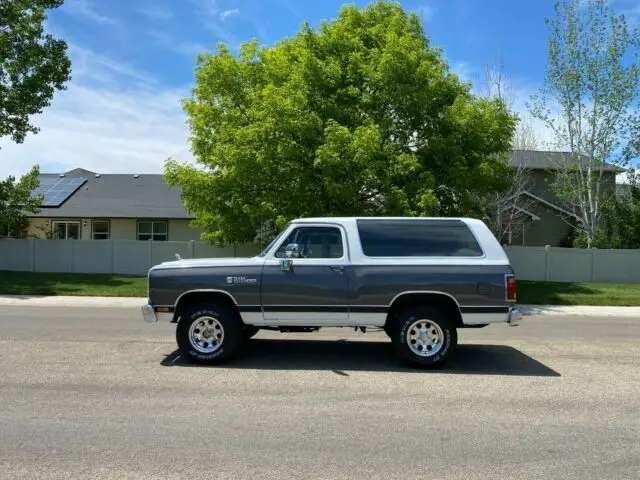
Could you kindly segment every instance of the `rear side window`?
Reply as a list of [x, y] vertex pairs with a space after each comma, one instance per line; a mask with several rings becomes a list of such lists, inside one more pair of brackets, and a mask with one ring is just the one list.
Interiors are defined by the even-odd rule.
[[358, 220], [357, 224], [364, 255], [372, 257], [478, 257], [484, 255], [477, 241], [465, 223], [457, 220]]

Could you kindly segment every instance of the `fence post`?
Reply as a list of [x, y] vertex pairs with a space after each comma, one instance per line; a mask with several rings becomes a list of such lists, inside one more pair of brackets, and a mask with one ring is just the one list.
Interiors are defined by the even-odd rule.
[[114, 274], [115, 272], [115, 268], [114, 249], [114, 242], [113, 238], [110, 238], [110, 250], [111, 256], [110, 261], [111, 259], [110, 266], [111, 274]]
[[190, 257], [191, 259], [195, 258], [195, 244], [194, 240], [190, 240], [189, 243], [190, 253]]
[[237, 245], [235, 241], [233, 244], [233, 254], [234, 258], [237, 257]]
[[545, 264], [544, 277], [545, 281], [549, 281], [549, 264], [550, 258], [549, 260], [550, 245], [545, 245]]
[[151, 237], [149, 240], [149, 270], [153, 265], [153, 241]]
[[74, 259], [75, 249], [74, 247], [75, 241], [73, 238], [69, 240], [71, 244], [70, 247], [70, 261], [69, 270], [72, 274], [74, 271]]
[[35, 238], [31, 238], [29, 239], [30, 245], [30, 270], [33, 272], [37, 271], [36, 270], [36, 240]]
[[596, 253], [597, 249], [596, 248], [592, 248], [591, 261], [591, 282], [595, 283], [596, 279]]

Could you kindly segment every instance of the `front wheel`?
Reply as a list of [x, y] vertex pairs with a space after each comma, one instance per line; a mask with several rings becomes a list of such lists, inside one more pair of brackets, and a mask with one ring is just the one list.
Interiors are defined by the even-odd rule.
[[244, 327], [242, 334], [245, 341], [250, 339], [256, 335], [259, 331], [260, 329], [257, 327], [250, 325], [248, 325]]
[[238, 314], [227, 308], [211, 304], [201, 304], [188, 306], [182, 314], [176, 330], [176, 339], [180, 351], [187, 359], [199, 364], [217, 364], [225, 362], [238, 352], [242, 339], [242, 324]]
[[391, 338], [395, 349], [400, 356], [414, 365], [425, 368], [435, 368], [443, 365], [451, 356], [457, 344], [457, 331], [442, 310], [430, 307], [415, 307], [403, 311], [397, 318], [391, 329]]

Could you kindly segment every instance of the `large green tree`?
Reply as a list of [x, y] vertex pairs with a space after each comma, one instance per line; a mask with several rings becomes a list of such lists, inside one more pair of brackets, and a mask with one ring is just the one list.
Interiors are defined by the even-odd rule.
[[473, 197], [504, 188], [506, 165], [503, 153], [508, 151], [516, 120], [500, 100], [479, 98], [470, 93], [471, 86], [452, 73], [438, 48], [432, 48], [417, 15], [407, 13], [396, 3], [377, 1], [361, 10], [353, 6], [342, 7], [336, 20], [322, 23], [318, 31], [305, 24], [297, 34], [266, 48], [253, 41], [242, 45], [236, 57], [222, 44], [214, 53], [199, 56], [195, 73], [197, 84], [184, 104], [190, 123], [192, 151], [201, 168], [168, 160], [165, 173], [169, 183], [181, 186], [185, 207], [196, 215], [196, 224], [206, 227], [205, 239], [222, 243], [253, 240], [260, 227], [266, 224], [276, 230], [292, 218], [302, 216], [371, 215], [451, 215], [472, 213]]
[[64, 0], [0, 0], [0, 137], [9, 136], [17, 143], [21, 143], [29, 132], [36, 133], [39, 129], [30, 123], [30, 116], [40, 113], [49, 105], [55, 90], [63, 89], [70, 76], [70, 62], [66, 54], [67, 46], [64, 41], [44, 33], [43, 25], [46, 19], [46, 9], [58, 8]]
[[33, 196], [32, 192], [38, 185], [39, 168], [35, 165], [29, 173], [23, 176], [18, 180], [11, 176], [5, 180], [0, 182], [0, 237], [7, 235], [20, 238], [26, 235], [28, 224], [27, 213], [38, 213], [42, 198], [41, 196]]

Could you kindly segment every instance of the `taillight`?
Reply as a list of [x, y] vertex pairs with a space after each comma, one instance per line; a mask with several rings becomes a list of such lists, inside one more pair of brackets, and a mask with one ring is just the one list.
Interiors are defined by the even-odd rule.
[[515, 275], [511, 274], [506, 274], [505, 278], [506, 300], [512, 302], [516, 302], [516, 280]]

